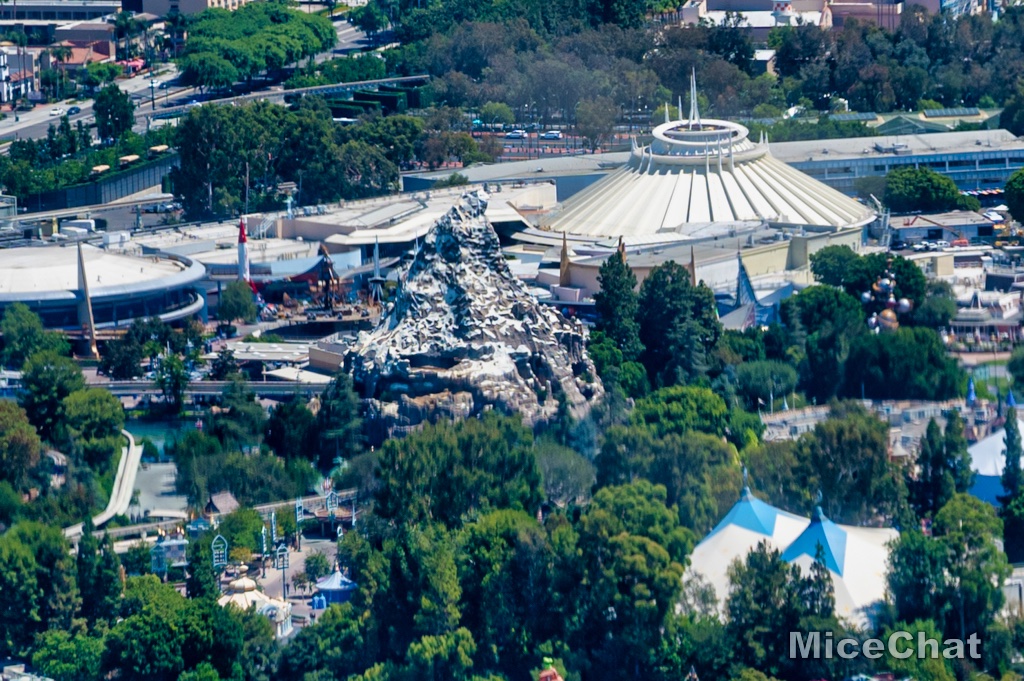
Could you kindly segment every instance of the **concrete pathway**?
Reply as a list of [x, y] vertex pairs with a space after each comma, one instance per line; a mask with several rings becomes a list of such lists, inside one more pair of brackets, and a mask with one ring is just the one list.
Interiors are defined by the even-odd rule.
[[[142, 447], [137, 445], [132, 434], [125, 430], [121, 430], [122, 434], [128, 439], [128, 446], [123, 448], [110, 498], [105, 510], [93, 518], [94, 527], [100, 527], [114, 517], [126, 513], [130, 504], [142, 453]], [[82, 534], [83, 523], [79, 523], [63, 529], [65, 536], [69, 538], [76, 538]]]

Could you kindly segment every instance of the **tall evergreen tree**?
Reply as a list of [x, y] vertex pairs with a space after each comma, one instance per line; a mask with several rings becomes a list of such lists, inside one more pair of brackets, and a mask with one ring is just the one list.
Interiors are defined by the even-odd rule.
[[626, 262], [624, 254], [617, 250], [600, 268], [598, 278], [600, 289], [594, 296], [595, 308], [599, 316], [598, 328], [615, 341], [622, 353], [625, 361], [635, 361], [639, 358], [644, 349], [639, 336], [639, 326], [636, 320], [638, 307], [637, 278]]
[[77, 561], [78, 583], [82, 598], [81, 614], [90, 622], [112, 618], [117, 612], [116, 606], [122, 592], [122, 584], [120, 570], [120, 562], [114, 549], [112, 539], [108, 536], [101, 544], [93, 533], [93, 526], [91, 518], [86, 519], [79, 544]]
[[188, 548], [189, 559], [188, 574], [186, 581], [186, 593], [189, 598], [216, 598], [220, 596], [220, 591], [217, 584], [217, 578], [212, 563], [212, 553], [209, 534], [191, 543]]
[[1001, 481], [1006, 495], [999, 499], [1004, 505], [1014, 498], [1020, 493], [1022, 485], [1022, 473], [1020, 463], [1022, 452], [1022, 442], [1015, 407], [1008, 407], [1006, 414], [1004, 442], [1005, 446], [1005, 465]]
[[974, 473], [971, 467], [971, 456], [968, 450], [968, 445], [964, 430], [964, 422], [957, 411], [953, 411], [947, 419], [945, 434], [945, 442], [946, 458], [950, 468], [957, 493], [966, 493], [974, 483]]
[[951, 460], [947, 455], [946, 440], [935, 420], [931, 418], [921, 443], [917, 459], [918, 478], [910, 484], [913, 505], [919, 517], [931, 517], [956, 493], [956, 484]]

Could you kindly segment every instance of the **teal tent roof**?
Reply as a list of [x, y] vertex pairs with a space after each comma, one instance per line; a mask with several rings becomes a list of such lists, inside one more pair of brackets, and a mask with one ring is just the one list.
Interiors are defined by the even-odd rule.
[[709, 538], [728, 526], [736, 526], [768, 536], [773, 536], [777, 517], [782, 511], [758, 499], [753, 495], [748, 487], [744, 487], [740, 499], [705, 539]]
[[791, 562], [804, 555], [815, 558], [817, 554], [817, 548], [819, 544], [823, 549], [825, 566], [833, 572], [842, 577], [845, 563], [845, 553], [847, 536], [845, 531], [825, 516], [819, 506], [814, 512], [811, 522], [801, 535], [786, 549], [782, 556], [783, 561]]

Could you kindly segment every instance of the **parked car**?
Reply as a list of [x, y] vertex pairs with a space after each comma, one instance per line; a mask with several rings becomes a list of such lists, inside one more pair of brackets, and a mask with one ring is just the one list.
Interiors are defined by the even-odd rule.
[[169, 213], [179, 209], [178, 204], [170, 202], [163, 202], [156, 204], [152, 204], [145, 207], [144, 212], [149, 213]]
[[525, 130], [517, 129], [518, 130], [513, 130], [506, 133], [505, 136], [506, 139], [523, 139], [527, 138], [528, 134]]
[[907, 249], [908, 245], [905, 241], [901, 240], [897, 240], [892, 242], [890, 246], [890, 250], [897, 251]]
[[69, 116], [81, 113], [81, 108], [78, 106], [72, 106], [68, 108], [67, 113]]
[[53, 117], [57, 117], [65, 115], [66, 113], [65, 109], [58, 107], [54, 107], [49, 111], [49, 116]]
[[950, 247], [950, 242], [943, 240], [935, 242], [935, 246], [936, 250], [941, 250]]
[[928, 250], [928, 244], [925, 242], [920, 242], [913, 244], [912, 249], [915, 252], [922, 252]]
[[557, 130], [550, 130], [541, 134], [541, 139], [550, 140], [559, 140], [563, 138], [562, 132]]

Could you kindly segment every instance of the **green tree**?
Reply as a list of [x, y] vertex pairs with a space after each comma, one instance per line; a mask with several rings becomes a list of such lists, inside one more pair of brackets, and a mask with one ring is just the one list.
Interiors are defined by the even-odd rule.
[[[894, 648], [900, 657], [892, 656], [888, 649], [884, 657], [886, 668], [911, 677], [921, 679], [925, 678], [937, 681], [954, 681], [955, 677], [947, 661], [940, 657], [906, 655], [906, 651], [914, 647], [906, 645], [906, 640], [894, 639], [899, 641]], [[943, 636], [933, 620], [917, 620], [913, 622], [900, 621], [891, 627], [886, 627], [882, 635], [886, 640], [895, 632], [909, 632], [916, 643], [923, 634], [925, 640], [944, 640]]]
[[950, 604], [946, 599], [946, 589], [947, 575], [945, 570], [947, 557], [946, 547], [940, 542], [924, 536], [918, 528], [910, 527], [901, 533], [891, 546], [887, 573], [888, 591], [893, 612], [892, 620], [912, 621], [932, 618], [938, 622], [945, 623]]
[[575, 116], [575, 126], [578, 133], [586, 142], [591, 151], [595, 151], [612, 133], [619, 114], [619, 109], [611, 98], [604, 97], [598, 97], [591, 99], [581, 100], [576, 107]]
[[[1024, 171], [1018, 170], [1011, 175], [1006, 184], [1004, 190], [1004, 199], [1011, 215], [1016, 221], [1024, 220]], [[1024, 128], [1024, 111], [1017, 114], [1021, 121], [1021, 127]], [[1024, 103], [1024, 97], [1018, 96], [1016, 101]]]
[[14, 303], [6, 308], [0, 324], [0, 334], [3, 338], [3, 351], [1, 355], [4, 365], [18, 369], [22, 367], [28, 357], [38, 352], [51, 351], [61, 355], [68, 354], [70, 347], [61, 333], [45, 331], [40, 318], [23, 303]]
[[83, 633], [74, 634], [60, 629], [50, 629], [39, 636], [31, 659], [33, 667], [40, 673], [57, 681], [93, 681], [101, 676], [101, 663], [104, 650], [104, 639]]
[[22, 521], [10, 529], [5, 536], [9, 540], [19, 542], [32, 552], [36, 568], [35, 582], [41, 595], [39, 610], [38, 631], [50, 628], [70, 628], [81, 603], [75, 577], [75, 562], [71, 556], [69, 543], [59, 528], [35, 522]]
[[482, 122], [487, 125], [492, 126], [499, 124], [506, 125], [511, 125], [515, 123], [515, 116], [508, 104], [501, 102], [488, 101], [480, 107], [479, 115]]
[[644, 349], [639, 336], [639, 327], [636, 321], [639, 299], [636, 292], [637, 284], [636, 277], [627, 263], [623, 252], [617, 251], [601, 265], [598, 275], [599, 290], [594, 296], [595, 309], [599, 317], [598, 328], [615, 342], [625, 361], [631, 361], [639, 359]]
[[82, 597], [81, 615], [91, 623], [101, 620], [111, 620], [116, 616], [118, 603], [122, 592], [122, 585], [120, 577], [120, 563], [109, 536], [101, 543], [93, 534], [92, 518], [87, 518], [83, 525], [82, 534], [78, 545], [77, 568], [77, 581]]
[[23, 655], [28, 652], [40, 622], [40, 607], [42, 595], [36, 578], [37, 568], [31, 549], [15, 538], [6, 534], [0, 537], [0, 592], [4, 593], [0, 601], [0, 646], [4, 655]]
[[[586, 572], [583, 578], [592, 585], [585, 601], [581, 604], [582, 618], [578, 634], [571, 635], [570, 641], [587, 642], [587, 656], [594, 669], [631, 670], [631, 676], [643, 677], [652, 673], [655, 662], [652, 652], [658, 649], [666, 617], [672, 610], [680, 592], [683, 569], [676, 556], [651, 536], [686, 534], [675, 522], [674, 514], [664, 507], [664, 491], [647, 483], [601, 489], [595, 496], [594, 502], [582, 520], [579, 541]], [[625, 676], [609, 674], [609, 679]]]
[[30, 481], [32, 472], [40, 462], [41, 443], [35, 429], [29, 422], [25, 411], [14, 403], [5, 400], [0, 402], [0, 480], [6, 481], [16, 490], [24, 489]]
[[417, 522], [428, 518], [451, 527], [458, 526], [468, 512], [493, 508], [522, 509], [532, 513], [541, 501], [541, 480], [532, 448], [532, 436], [517, 419], [488, 412], [484, 417], [454, 424], [438, 423], [413, 434], [401, 441], [387, 440], [381, 450], [379, 474], [381, 486], [376, 495], [375, 514], [385, 520], [397, 523]]
[[965, 424], [959, 413], [954, 409], [947, 418], [946, 428], [944, 432], [944, 442], [947, 465], [953, 477], [954, 488], [957, 493], [967, 493], [973, 485], [975, 475], [972, 469], [972, 463], [965, 434]]
[[845, 377], [841, 394], [855, 398], [947, 400], [961, 395], [965, 381], [964, 372], [953, 358], [949, 356], [939, 335], [931, 329], [916, 327], [902, 327], [894, 332], [858, 335], [851, 343], [848, 358], [845, 364]]
[[226, 380], [228, 376], [239, 373], [240, 369], [233, 352], [230, 348], [224, 347], [218, 353], [216, 358], [212, 361], [209, 373], [210, 380], [221, 381]]
[[825, 246], [810, 256], [811, 269], [816, 280], [826, 285], [839, 287], [843, 286], [846, 273], [851, 263], [861, 257], [848, 246], [844, 245]]
[[287, 458], [316, 459], [319, 439], [316, 416], [298, 399], [281, 403], [272, 410], [265, 429], [264, 440], [278, 455]]
[[[1024, 91], [1019, 84], [1018, 84], [1015, 92], [1006, 103], [1006, 105], [1000, 114], [999, 124], [1001, 128], [1009, 130], [1016, 136], [1024, 134]], [[1015, 219], [1019, 219], [1024, 218], [1024, 213], [1020, 213], [1021, 217], [1013, 213], [1012, 205], [1009, 200], [1009, 192], [1006, 193], [1007, 205], [1011, 207], [1011, 214], [1013, 214]]]
[[252, 291], [247, 283], [243, 281], [233, 281], [222, 290], [219, 297], [217, 309], [218, 318], [224, 323], [229, 324], [240, 318], [248, 324], [255, 320], [257, 312]]
[[175, 354], [161, 356], [158, 366], [154, 382], [163, 394], [168, 410], [173, 413], [179, 413], [183, 407], [184, 395], [189, 383], [189, 375], [181, 358]]
[[234, 83], [239, 80], [239, 72], [231, 62], [221, 56], [211, 52], [198, 52], [184, 56], [179, 61], [179, 66], [182, 84], [198, 87], [200, 91], [230, 87]]
[[951, 179], [928, 168], [901, 167], [890, 171], [886, 178], [885, 204], [894, 212], [899, 213], [953, 210], [959, 208], [972, 209], [970, 202], [966, 201], [966, 197], [961, 197], [959, 190]]
[[321, 578], [329, 575], [332, 569], [331, 564], [326, 554], [321, 551], [315, 551], [306, 556], [305, 565], [305, 571], [310, 580], [315, 583]]
[[99, 471], [107, 470], [113, 455], [120, 450], [122, 443], [121, 431], [124, 426], [125, 416], [121, 402], [109, 392], [101, 388], [90, 388], [73, 392], [63, 400], [63, 408], [68, 436], [76, 451], [88, 465]]
[[1024, 384], [1024, 346], [1017, 346], [1013, 351], [1007, 364], [1007, 369], [1011, 375], [1015, 385]]
[[360, 402], [354, 391], [351, 377], [346, 372], [338, 372], [320, 398], [320, 407], [316, 416], [316, 428], [320, 438], [318, 466], [322, 471], [330, 470], [337, 458], [351, 459], [358, 455], [362, 449], [362, 425], [360, 417]]
[[712, 291], [704, 285], [692, 286], [690, 273], [678, 263], [670, 261], [652, 269], [640, 288], [638, 319], [640, 339], [644, 346], [643, 363], [657, 384], [666, 385], [692, 380], [703, 373], [707, 356], [714, 348], [722, 332]]
[[748, 409], [756, 411], [763, 406], [769, 406], [793, 392], [797, 383], [797, 371], [788, 364], [774, 360], [745, 362], [736, 368], [737, 390], [744, 400]]
[[630, 415], [630, 423], [647, 428], [659, 437], [672, 433], [680, 435], [690, 431], [698, 431], [719, 436], [724, 435], [728, 426], [729, 415], [725, 401], [708, 388], [693, 386], [673, 386], [655, 391], [646, 397], [638, 401]]
[[277, 678], [303, 678], [303, 674], [317, 670], [330, 670], [333, 678], [344, 678], [363, 672], [372, 663], [367, 628], [368, 622], [353, 610], [352, 603], [332, 606], [319, 616], [316, 626], [303, 627], [283, 650]]
[[104, 348], [99, 369], [110, 378], [114, 380], [130, 380], [140, 377], [143, 373], [141, 364], [143, 357], [143, 346], [127, 336], [108, 342]]
[[946, 568], [947, 574], [945, 599], [950, 605], [950, 615], [942, 629], [948, 635], [951, 631], [964, 641], [970, 633], [983, 634], [1003, 605], [1004, 597], [1000, 586], [1011, 572], [1004, 553], [997, 546], [995, 541], [1002, 533], [1002, 523], [991, 506], [967, 494], [956, 494], [938, 513], [933, 524], [933, 532], [945, 548], [947, 556]]
[[595, 468], [589, 460], [572, 449], [548, 440], [540, 440], [535, 447], [537, 463], [542, 476], [544, 492], [547, 499], [559, 507], [584, 503], [588, 499], [595, 480]]
[[134, 126], [134, 114], [135, 106], [129, 95], [113, 83], [105, 87], [96, 95], [93, 109], [96, 117], [98, 134], [103, 139], [111, 138], [119, 139]]
[[1004, 450], [1005, 462], [1001, 480], [1006, 499], [1013, 499], [1019, 495], [1022, 489], [1022, 473], [1021, 466], [1022, 446], [1021, 436], [1015, 408], [1011, 407], [1007, 409], [1004, 434]]
[[860, 524], [877, 517], [899, 518], [903, 511], [902, 502], [905, 496], [902, 478], [888, 461], [888, 426], [858, 403], [852, 402], [842, 403], [832, 402], [830, 417], [817, 424], [814, 430], [801, 438], [798, 444], [798, 456], [805, 468], [801, 473], [808, 481], [809, 488], [821, 490], [823, 497], [822, 505], [829, 517], [838, 522]]
[[373, 0], [365, 5], [354, 10], [349, 13], [351, 21], [361, 30], [368, 34], [371, 44], [375, 44], [379, 33], [387, 27], [388, 23], [387, 15], [385, 14], [376, 0]]
[[24, 391], [20, 398], [20, 403], [28, 415], [29, 421], [35, 426], [42, 440], [52, 442], [59, 441], [65, 425], [64, 399], [74, 392], [84, 388], [84, 378], [78, 366], [70, 359], [50, 350], [33, 354], [26, 362], [23, 369], [23, 381]]
[[212, 564], [212, 551], [211, 544], [213, 537], [206, 535], [195, 541], [191, 541], [187, 549], [189, 563], [186, 584], [186, 593], [189, 599], [203, 598], [214, 599], [219, 598], [221, 592], [217, 580], [217, 576]]
[[945, 449], [945, 442], [940, 429], [935, 420], [931, 419], [928, 424], [925, 435], [921, 441], [917, 461], [917, 478], [910, 484], [912, 504], [920, 517], [932, 517], [956, 492], [956, 484]]

